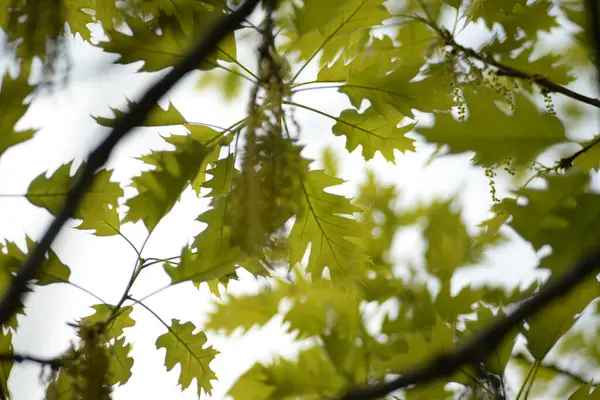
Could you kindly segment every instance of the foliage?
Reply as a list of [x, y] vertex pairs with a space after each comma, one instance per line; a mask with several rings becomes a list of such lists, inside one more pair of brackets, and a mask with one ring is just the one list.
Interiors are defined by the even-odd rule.
[[[187, 133], [164, 137], [165, 149], [151, 150], [138, 158], [148, 167], [128, 181], [115, 182], [107, 169], [96, 170], [94, 183], [72, 216], [81, 222], [75, 227], [97, 236], [121, 235], [122, 226], [140, 221], [150, 235], [173, 209], [187, 188], [210, 201], [197, 218], [204, 229], [171, 258], [138, 257], [132, 276], [118, 304], [93, 304], [94, 313], [73, 323], [78, 340], [56, 360], [45, 379], [47, 399], [108, 399], [116, 386], [128, 383], [135, 362], [127, 330], [137, 324], [131, 316], [133, 309], [146, 309], [168, 329], [154, 341], [158, 350], [164, 349], [166, 371], [178, 366], [179, 385], [200, 395], [211, 393], [216, 375], [210, 364], [217, 354], [205, 331], [242, 334], [281, 316], [287, 331], [304, 345], [295, 358], [257, 363], [240, 376], [228, 392], [233, 399], [336, 398], [356, 386], [402, 373], [468, 341], [539, 289], [539, 281], [527, 287], [507, 288], [494, 284], [456, 286], [457, 271], [482, 265], [492, 251], [514, 233], [539, 253], [540, 269], [548, 272], [550, 282], [599, 245], [600, 199], [592, 179], [600, 167], [599, 137], [575, 139], [573, 114], [558, 112], [554, 102], [560, 95], [565, 108], [581, 103], [590, 109], [600, 107], [600, 101], [574, 91], [592, 71], [588, 20], [582, 1], [402, 0], [316, 0], [266, 2], [252, 20], [235, 27], [198, 69], [202, 81], [220, 89], [227, 99], [247, 99], [247, 115], [226, 129], [189, 121], [172, 103], [165, 109], [156, 106], [139, 127], [182, 126]], [[196, 39], [238, 4], [224, 0], [124, 1], [51, 0], [48, 4], [11, 0], [11, 7], [0, 7], [0, 24], [20, 72], [3, 75], [0, 93], [0, 155], [35, 136], [37, 130], [18, 127], [36, 89], [51, 79], [64, 57], [64, 41], [71, 34], [118, 57], [115, 63], [136, 65], [139, 72], [161, 72], [184, 58]], [[390, 399], [497, 398], [539, 396], [575, 399], [598, 398], [600, 391], [582, 370], [566, 370], [551, 363], [553, 355], [576, 356], [600, 368], [600, 354], [573, 325], [585, 315], [597, 315], [598, 281], [592, 276], [563, 297], [520, 323], [479, 363], [463, 365], [445, 377], [397, 390]], [[352, 197], [341, 195], [334, 153], [326, 152], [322, 170], [303, 154], [303, 136], [292, 110], [301, 109], [332, 120], [332, 134], [343, 138], [347, 152], [359, 151], [366, 162], [381, 156], [388, 163], [429, 143], [438, 147], [433, 157], [470, 153], [470, 166], [490, 178], [490, 214], [476, 229], [467, 225], [456, 199], [430, 201], [401, 207], [402, 194], [369, 172]], [[163, 267], [173, 287], [187, 281], [201, 289], [204, 282], [214, 296], [214, 308], [203, 326], [173, 318], [169, 325], [142, 301], [131, 297], [130, 289], [146, 269]], [[56, 216], [85, 165], [70, 161], [33, 179], [23, 197]], [[11, 343], [27, 305], [0, 329], [0, 395], [10, 396], [8, 380], [18, 358]], [[26, 236], [26, 247], [6, 241], [0, 254], [0, 294], [4, 295], [36, 241]], [[399, 230], [418, 229], [426, 246], [419, 266], [396, 260], [390, 254]], [[337, 115], [294, 100], [296, 92], [333, 89], [346, 97], [350, 105]], [[70, 268], [50, 250], [30, 287], [70, 283]], [[266, 284], [255, 293], [221, 295], [220, 288], [237, 279], [243, 269]], [[137, 104], [129, 100], [125, 109], [111, 108], [114, 116], [94, 116], [98, 126], [112, 127]], [[458, 34], [466, 28], [478, 29], [483, 39], [477, 48], [466, 47]], [[258, 45], [256, 63], [247, 66], [238, 59], [239, 48]], [[571, 39], [564, 49], [549, 49], [542, 39], [547, 33]], [[496, 176], [506, 170], [506, 194], [497, 199]], [[559, 391], [554, 385], [532, 385], [545, 379], [559, 382], [562, 375], [572, 380]], [[100, 27], [107, 36], [101, 41], [92, 40], [92, 25]], [[384, 314], [382, 321], [372, 318], [369, 306]], [[521, 351], [515, 343], [518, 336], [526, 340]], [[555, 165], [543, 166], [551, 156]], [[136, 194], [125, 196], [125, 187]]]

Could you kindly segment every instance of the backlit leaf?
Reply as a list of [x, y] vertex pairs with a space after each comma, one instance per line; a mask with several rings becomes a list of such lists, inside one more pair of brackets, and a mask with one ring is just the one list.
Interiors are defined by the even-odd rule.
[[[124, 329], [132, 327], [135, 325], [135, 321], [129, 316], [133, 310], [133, 307], [129, 306], [122, 306], [114, 319], [107, 327], [105, 331], [105, 342], [121, 337], [124, 333]], [[92, 306], [94, 313], [79, 320], [79, 324], [92, 325], [99, 323], [103, 324], [106, 322], [112, 313], [114, 306], [106, 304], [97, 304]]]
[[525, 333], [528, 342], [527, 346], [533, 356], [540, 362], [554, 346], [559, 339], [566, 333], [577, 320], [578, 316], [589, 303], [600, 296], [600, 285], [594, 277], [591, 277], [579, 284], [568, 294], [544, 307], [540, 312], [527, 319], [529, 328]]
[[390, 120], [375, 113], [374, 109], [370, 108], [364, 112], [360, 113], [352, 109], [343, 110], [332, 129], [334, 134], [347, 136], [346, 147], [350, 152], [354, 151], [360, 144], [362, 147], [362, 153], [366, 160], [372, 159], [377, 150], [390, 162], [394, 162], [394, 150], [397, 149], [401, 152], [414, 150], [413, 140], [404, 136], [414, 128], [415, 124], [408, 124], [397, 128], [398, 123], [402, 116], [398, 116], [397, 120]]
[[303, 208], [302, 213], [297, 217], [288, 239], [290, 254], [290, 266], [300, 262], [310, 244], [310, 255], [308, 263], [308, 271], [313, 273], [313, 277], [320, 277], [325, 267], [329, 268], [332, 279], [337, 280], [345, 278], [351, 278], [367, 259], [361, 245], [361, 238], [364, 234], [362, 226], [351, 214], [360, 210], [344, 197], [326, 192], [326, 188], [341, 184], [342, 180], [327, 175], [321, 170], [312, 170], [304, 181], [304, 198], [301, 203]]
[[434, 127], [429, 128], [423, 127], [417, 128], [417, 132], [425, 137], [429, 142], [448, 145], [451, 153], [475, 152], [474, 160], [485, 165], [502, 164], [507, 157], [511, 157], [515, 166], [525, 165], [549, 147], [566, 140], [564, 124], [556, 117], [539, 111], [533, 103], [521, 94], [515, 94], [515, 111], [513, 115], [508, 115], [495, 105], [491, 100], [490, 94], [485, 90], [477, 94], [470, 92], [465, 92], [465, 98], [470, 112], [465, 122], [456, 121], [449, 113], [437, 113]]
[[196, 328], [193, 323], [189, 322], [182, 324], [176, 319], [172, 319], [168, 332], [158, 337], [156, 344], [157, 349], [165, 348], [166, 352], [165, 359], [165, 366], [169, 372], [176, 364], [180, 364], [181, 368], [178, 382], [182, 389], [187, 389], [190, 385], [193, 379], [196, 379], [197, 394], [200, 398], [203, 389], [205, 393], [210, 394], [212, 390], [211, 380], [216, 379], [214, 372], [210, 369], [209, 364], [218, 353], [210, 346], [204, 347], [207, 341], [206, 335], [202, 331], [195, 333]]
[[134, 362], [133, 358], [128, 355], [131, 350], [131, 344], [125, 343], [125, 338], [121, 337], [109, 346], [108, 352], [109, 356], [109, 381], [111, 385], [123, 385], [127, 383], [132, 374], [131, 368], [132, 368]]
[[206, 172], [201, 170], [205, 164], [204, 159], [211, 150], [191, 135], [171, 137], [165, 140], [176, 147], [174, 151], [155, 151], [141, 158], [145, 163], [154, 166], [153, 170], [143, 172], [138, 176], [133, 178], [132, 185], [139, 192], [136, 196], [130, 199], [126, 203], [129, 209], [123, 222], [134, 222], [142, 220], [149, 232], [153, 230], [158, 223], [173, 207], [186, 187], [194, 181], [198, 175]]
[[[74, 218], [83, 220], [76, 228], [84, 230], [94, 230], [96, 236], [109, 236], [117, 234], [120, 230], [120, 220], [117, 210], [119, 198], [124, 195], [119, 183], [110, 181], [111, 171], [101, 170], [96, 173], [94, 182], [84, 197], [74, 214]], [[33, 204], [39, 207], [43, 207], [55, 216], [61, 211], [67, 194], [74, 184], [85, 167], [85, 163], [80, 166], [74, 176], [71, 176], [72, 162], [62, 166], [49, 177], [44, 174], [39, 175], [30, 185], [27, 191], [26, 198]]]
[[[187, 122], [181, 113], [170, 103], [166, 110], [156, 105], [145, 119], [143, 123], [138, 124], [138, 126], [159, 126], [180, 125]], [[126, 115], [126, 112], [115, 108], [111, 108], [111, 111], [116, 115], [112, 118], [107, 118], [98, 116], [94, 118], [98, 124], [108, 127], [114, 127], [116, 121]], [[133, 101], [127, 100], [127, 110], [131, 110], [137, 103]]]
[[30, 71], [26, 69], [18, 78], [12, 79], [6, 71], [3, 75], [2, 84], [0, 91], [0, 126], [2, 129], [2, 134], [0, 137], [0, 156], [9, 148], [22, 142], [29, 140], [36, 131], [31, 129], [16, 132], [15, 127], [17, 123], [23, 116], [28, 108], [28, 104], [24, 104], [26, 98], [31, 92], [33, 88], [27, 84], [27, 74]]

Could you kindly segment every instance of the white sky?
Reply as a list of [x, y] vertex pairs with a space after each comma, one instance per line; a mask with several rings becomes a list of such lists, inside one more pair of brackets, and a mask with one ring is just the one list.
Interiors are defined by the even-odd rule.
[[[89, 115], [111, 116], [108, 107], [123, 105], [126, 96], [134, 100], [157, 74], [135, 73], [136, 67], [109, 64], [114, 58], [75, 38], [70, 45], [73, 62], [69, 83], [63, 88], [57, 87], [55, 92], [35, 99], [22, 124], [41, 127], [34, 139], [7, 151], [0, 159], [0, 194], [23, 194], [34, 177], [47, 170], [52, 171], [74, 158], [80, 161], [93, 145], [103, 138], [104, 132]], [[413, 204], [416, 200], [429, 201], [435, 196], [447, 197], [457, 194], [464, 211], [464, 219], [471, 228], [484, 219], [491, 203], [488, 183], [482, 172], [469, 166], [469, 155], [440, 158], [426, 167], [425, 163], [433, 148], [419, 144], [419, 153], [399, 155], [395, 166], [386, 162], [379, 155], [369, 164], [383, 180], [398, 185], [402, 204]], [[71, 280], [113, 304], [119, 300], [137, 256], [120, 236], [99, 238], [82, 231], [67, 228], [53, 247], [63, 262], [71, 267]], [[27, 298], [27, 318], [20, 318], [20, 327], [14, 342], [17, 352], [52, 357], [64, 350], [74, 338], [73, 329], [65, 323], [91, 313], [89, 306], [98, 303], [94, 298], [70, 286], [52, 285], [39, 289]], [[164, 365], [164, 350], [157, 351], [154, 344], [157, 336], [165, 332], [165, 328], [143, 309], [137, 308], [131, 316], [136, 320], [136, 327], [126, 330], [127, 341], [133, 343], [133, 376], [125, 386], [116, 389], [114, 399], [195, 399], [195, 383], [183, 394], [177, 385], [179, 365], [167, 374]], [[209, 334], [209, 343], [222, 352], [211, 365], [221, 379], [214, 384], [213, 399], [221, 399], [235, 378], [258, 360], [267, 361], [275, 354], [292, 355], [295, 348], [276, 320], [263, 329], [254, 329], [243, 337], [229, 340]], [[246, 98], [234, 103], [225, 103], [219, 93], [211, 88], [198, 91], [195, 87], [198, 75], [192, 73], [166, 97], [190, 120], [227, 127], [244, 115]], [[198, 200], [188, 191], [171, 214], [160, 223], [147, 245], [144, 257], [165, 257], [179, 255], [182, 246], [199, 231], [199, 225], [193, 221], [207, 204], [206, 199]], [[485, 267], [458, 273], [457, 283], [484, 279], [511, 284], [528, 284], [534, 276], [531, 269], [536, 263], [535, 255], [530, 247], [518, 239], [494, 252]], [[331, 135], [332, 120], [298, 109], [295, 114], [302, 128], [302, 140], [308, 144], [304, 154], [316, 158], [327, 144], [340, 150], [342, 176], [352, 182], [344, 190], [353, 191], [352, 185], [364, 177], [364, 164], [359, 150], [350, 155], [343, 150], [344, 140]], [[206, 288], [199, 292], [189, 284], [183, 284], [148, 299], [146, 303], [167, 322], [175, 318], [202, 326], [210, 301]], [[23, 197], [0, 198], [0, 237], [23, 244], [25, 233], [37, 239], [50, 219], [48, 213], [29, 204]], [[138, 129], [118, 149], [108, 165], [116, 170], [113, 179], [122, 182], [138, 172], [141, 164], [132, 158], [165, 145], [159, 137], [183, 129]], [[10, 387], [15, 399], [42, 399], [43, 393], [38, 381], [39, 368], [31, 363], [14, 366]], [[350, 103], [334, 90], [298, 92], [294, 100], [337, 116]], [[134, 296], [140, 297], [168, 283], [168, 278], [159, 265], [144, 271], [133, 290]], [[398, 235], [392, 254], [399, 260], [418, 260], [417, 251], [424, 247], [412, 230]], [[145, 238], [145, 229], [140, 223], [123, 225], [122, 231], [137, 247]], [[255, 286], [247, 273], [244, 281], [229, 286], [235, 292], [250, 290]], [[248, 58], [247, 50], [240, 58]]]

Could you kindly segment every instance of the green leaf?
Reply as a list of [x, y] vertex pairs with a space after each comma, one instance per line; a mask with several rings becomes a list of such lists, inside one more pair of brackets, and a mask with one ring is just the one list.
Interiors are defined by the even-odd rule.
[[600, 296], [600, 284], [596, 281], [595, 277], [591, 277], [575, 287], [566, 295], [561, 298], [554, 301], [547, 305], [539, 312], [526, 320], [530, 328], [524, 333], [528, 342], [527, 346], [531, 353], [538, 361], [542, 361], [548, 352], [553, 348], [556, 343], [573, 325], [577, 320], [580, 314], [592, 301]]
[[[127, 17], [126, 22], [133, 32], [132, 36], [115, 30], [110, 30], [106, 32], [109, 38], [109, 42], [101, 42], [100, 46], [107, 52], [121, 55], [118, 63], [127, 64], [139, 61], [144, 61], [144, 66], [139, 70], [149, 72], [158, 71], [171, 66], [182, 59], [190, 49], [190, 43], [202, 36], [224, 15], [221, 8], [214, 8], [210, 11], [198, 2], [196, 7], [183, 7], [182, 14], [170, 16], [163, 14], [159, 18], [145, 22], [133, 17]], [[235, 38], [232, 33], [222, 41], [215, 52], [199, 67], [203, 69], [211, 69], [217, 66], [217, 60], [236, 61], [236, 49]]]
[[0, 137], [0, 156], [9, 148], [30, 139], [35, 132], [34, 128], [22, 131], [16, 131], [15, 127], [18, 121], [23, 117], [29, 106], [28, 104], [23, 104], [32, 91], [33, 87], [29, 86], [27, 81], [29, 69], [24, 67], [24, 70], [18, 78], [12, 79], [7, 72], [4, 73], [0, 90], [0, 125], [2, 128], [2, 134]]
[[327, 175], [321, 170], [314, 170], [309, 172], [304, 182], [304, 198], [300, 203], [303, 211], [297, 217], [288, 239], [290, 253], [289, 262], [292, 266], [301, 261], [310, 243], [311, 247], [307, 271], [312, 273], [313, 278], [320, 278], [324, 268], [328, 266], [332, 280], [351, 279], [358, 271], [367, 258], [362, 247], [362, 239], [365, 233], [361, 224], [351, 215], [361, 210], [344, 197], [325, 192], [326, 188], [341, 184], [342, 180]]
[[[294, 27], [285, 34], [291, 42], [283, 46], [286, 52], [299, 52], [299, 60], [307, 60], [318, 52], [323, 51], [318, 65], [322, 65], [333, 60], [341, 49], [347, 58], [352, 58], [361, 53], [368, 41], [369, 35], [368, 27], [378, 26], [391, 17], [388, 11], [383, 5], [384, 1], [380, 0], [350, 0], [346, 1], [334, 0], [328, 0], [324, 3], [316, 0], [309, 0], [300, 7], [294, 7]], [[324, 7], [329, 11], [323, 13]]]
[[[135, 325], [135, 321], [129, 316], [133, 310], [133, 307], [129, 306], [122, 306], [119, 310], [117, 315], [111, 323], [107, 327], [105, 330], [105, 343], [113, 339], [121, 337], [124, 333], [124, 329], [132, 327]], [[103, 324], [107, 321], [113, 310], [114, 306], [106, 304], [99, 304], [91, 306], [95, 313], [79, 320], [77, 323], [87, 325], [93, 325], [99, 323]]]
[[58, 376], [49, 383], [46, 389], [46, 395], [45, 400], [72, 400], [73, 396], [72, 392], [73, 388], [73, 381], [65, 369], [61, 369], [58, 374]]
[[457, 268], [469, 262], [474, 261], [472, 251], [473, 243], [467, 232], [465, 227], [462, 222], [460, 213], [451, 210], [451, 202], [433, 204], [428, 215], [428, 219], [427, 226], [424, 232], [424, 237], [428, 242], [428, 246], [425, 254], [427, 265], [427, 270], [435, 275], [441, 280], [443, 285], [449, 282]]
[[533, 47], [521, 51], [515, 58], [501, 58], [500, 62], [518, 70], [529, 74], [533, 76], [537, 75], [542, 76], [559, 85], [567, 85], [576, 79], [571, 72], [571, 68], [566, 64], [562, 55], [548, 54], [532, 59], [532, 55], [534, 51]]
[[201, 186], [211, 190], [209, 194], [211, 197], [222, 196], [226, 195], [231, 189], [234, 177], [236, 176], [238, 172], [235, 168], [235, 158], [233, 154], [231, 154], [226, 157], [216, 161], [211, 169], [207, 170], [207, 173], [213, 177]]
[[[120, 230], [120, 221], [117, 209], [119, 198], [124, 195], [119, 183], [110, 181], [111, 171], [101, 170], [96, 173], [92, 186], [86, 193], [82, 201], [72, 217], [83, 220], [76, 228], [84, 230], [93, 230], [97, 236], [109, 236], [117, 234]], [[74, 176], [70, 177], [73, 161], [62, 166], [49, 177], [43, 173], [33, 180], [27, 191], [26, 198], [33, 204], [39, 207], [43, 207], [55, 216], [62, 210], [66, 195], [75, 183], [85, 167], [85, 163], [81, 165]]]
[[[505, 369], [512, 352], [516, 338], [519, 333], [518, 327], [507, 334], [484, 362], [485, 368], [487, 372], [500, 376], [504, 376]], [[495, 315], [489, 307], [479, 306], [476, 320], [466, 322], [466, 335], [464, 335], [466, 341], [479, 334], [481, 331], [486, 329], [499, 318], [505, 318], [505, 313], [501, 310]]]
[[408, 351], [395, 354], [392, 354], [388, 364], [388, 368], [395, 372], [403, 372], [416, 365], [424, 363], [441, 354], [452, 350], [454, 346], [453, 342], [454, 336], [454, 331], [444, 322], [438, 317], [435, 324], [428, 334], [424, 332], [404, 333], [403, 337], [406, 342]]
[[[14, 360], [5, 360], [0, 363], [0, 389], [1, 393], [9, 395], [9, 391], [8, 382], [14, 364]], [[9, 331], [5, 332], [3, 328], [0, 328], [0, 354], [14, 355], [14, 350], [12, 342], [12, 332]]]
[[448, 77], [436, 70], [433, 74], [427, 73], [424, 79], [414, 81], [413, 79], [418, 72], [418, 63], [408, 68], [400, 66], [390, 71], [383, 67], [381, 61], [375, 55], [366, 59], [361, 66], [356, 66], [350, 70], [348, 79], [346, 84], [339, 88], [340, 92], [346, 94], [354, 107], [359, 109], [363, 100], [368, 100], [376, 113], [382, 116], [388, 116], [390, 107], [402, 115], [414, 118], [412, 108], [424, 112], [431, 112], [435, 110], [448, 110], [452, 104], [451, 88], [448, 82]]
[[197, 385], [197, 395], [201, 396], [202, 390], [210, 395], [212, 388], [211, 380], [216, 379], [214, 372], [210, 369], [209, 364], [219, 352], [210, 347], [203, 348], [207, 341], [205, 333], [201, 331], [194, 334], [195, 327], [193, 323], [189, 322], [182, 324], [176, 319], [172, 319], [171, 325], [168, 332], [158, 337], [156, 341], [156, 349], [166, 348], [165, 363], [168, 372], [177, 364], [182, 365], [178, 382], [183, 389], [187, 389], [195, 377]]
[[582, 149], [587, 147], [592, 146], [584, 152], [577, 156], [573, 162], [573, 166], [585, 172], [590, 172], [592, 171], [597, 172], [600, 168], [600, 145], [596, 142], [600, 141], [600, 135], [596, 135], [592, 140], [583, 142], [580, 143]]
[[405, 125], [401, 127], [397, 127], [398, 123], [402, 118], [401, 114], [396, 119], [390, 120], [377, 114], [372, 108], [368, 108], [365, 112], [360, 113], [353, 109], [343, 110], [337, 119], [337, 123], [332, 128], [334, 134], [338, 136], [342, 135], [346, 136], [346, 147], [350, 153], [355, 150], [359, 144], [362, 146], [362, 155], [366, 160], [370, 160], [378, 150], [388, 161], [392, 162], [395, 160], [394, 153], [395, 149], [402, 152], [414, 150], [413, 140], [404, 135], [411, 131], [417, 123]]
[[568, 400], [600, 400], [600, 390], [590, 382], [582, 385], [575, 392], [569, 396]]
[[284, 320], [289, 322], [289, 330], [298, 332], [299, 338], [313, 337], [328, 333], [335, 329], [343, 333], [346, 337], [355, 335], [361, 322], [359, 310], [360, 297], [354, 295], [349, 296], [347, 287], [343, 285], [337, 285], [328, 280], [320, 280], [312, 281], [305, 279], [297, 272], [295, 281], [290, 286], [289, 290], [294, 296], [290, 298], [292, 305], [284, 316]]
[[132, 374], [131, 369], [134, 362], [133, 358], [129, 357], [129, 354], [131, 350], [131, 344], [125, 344], [125, 337], [120, 337], [122, 338], [116, 339], [114, 343], [109, 345], [108, 351], [109, 355], [109, 383], [112, 385], [123, 385], [127, 383]]
[[492, 94], [487, 90], [481, 90], [479, 94], [467, 91], [464, 95], [469, 111], [469, 115], [465, 122], [458, 122], [449, 113], [437, 113], [434, 127], [428, 128], [417, 128], [417, 133], [422, 134], [430, 143], [447, 144], [453, 154], [469, 151], [475, 152], [474, 161], [484, 165], [500, 165], [510, 156], [515, 166], [523, 166], [530, 162], [538, 155], [549, 147], [566, 140], [564, 124], [556, 117], [539, 111], [535, 105], [523, 95], [516, 93], [515, 98], [515, 111], [513, 115], [506, 115], [492, 100]]
[[88, 12], [83, 11], [83, 9], [92, 10], [96, 7], [92, 0], [65, 0], [62, 2], [65, 21], [68, 23], [72, 34], [74, 35], [78, 33], [82, 38], [84, 40], [89, 42], [91, 39], [91, 32], [87, 25], [94, 22], [94, 17]]
[[233, 273], [236, 267], [236, 263], [243, 261], [246, 257], [239, 247], [231, 245], [231, 228], [224, 224], [224, 217], [229, 201], [229, 197], [221, 197], [211, 203], [212, 208], [201, 215], [198, 220], [207, 224], [207, 228], [196, 237], [191, 248], [184, 248], [181, 255], [181, 260], [178, 266], [165, 265], [165, 269], [174, 284], [188, 280], [196, 283], [206, 282]]
[[264, 290], [256, 294], [233, 296], [235, 295], [227, 295], [227, 301], [216, 303], [216, 309], [209, 314], [207, 323], [205, 325], [206, 329], [221, 330], [228, 334], [232, 334], [236, 328], [241, 327], [242, 331], [246, 331], [256, 325], [263, 326], [272, 319], [277, 313], [281, 299], [283, 294], [281, 290], [273, 289], [268, 290]]
[[510, 225], [536, 249], [540, 249], [545, 245], [550, 245], [553, 253], [542, 259], [541, 266], [555, 272], [563, 271], [577, 262], [597, 245], [596, 237], [599, 233], [600, 213], [600, 196], [593, 193], [583, 193], [589, 182], [589, 174], [575, 173], [572, 174], [547, 177], [548, 187], [543, 190], [526, 189], [518, 192], [521, 196], [527, 197], [528, 201], [526, 205], [520, 207], [515, 200], [506, 200], [502, 202], [499, 208], [512, 215], [513, 219]]
[[[187, 122], [181, 113], [170, 102], [166, 110], [156, 105], [142, 123], [140, 123], [136, 126], [158, 126], [181, 125]], [[108, 118], [97, 116], [98, 117], [93, 117], [99, 125], [109, 127], [114, 127], [117, 120], [121, 119], [128, 112], [138, 104], [133, 101], [127, 100], [127, 104], [126, 111], [122, 111], [116, 108], [110, 108], [114, 115], [114, 118]]]
[[344, 388], [345, 380], [339, 376], [330, 362], [324, 357], [320, 347], [312, 347], [300, 352], [296, 362], [289, 361], [281, 358], [275, 360], [272, 364], [267, 366], [256, 364], [240, 377], [227, 393], [236, 400], [269, 400], [295, 398], [309, 399], [336, 398]]
[[[70, 272], [69, 267], [62, 263], [54, 251], [50, 249], [47, 253], [36, 276], [36, 285], [43, 286], [54, 283], [69, 282]], [[15, 243], [7, 242], [5, 247], [6, 253], [0, 255], [0, 261], [4, 267], [14, 274], [18, 272], [22, 265], [27, 259], [29, 253], [38, 245], [30, 238], [26, 236], [26, 250], [24, 253]]]
[[155, 151], [141, 158], [145, 163], [155, 167], [153, 170], [143, 172], [141, 175], [133, 178], [132, 185], [138, 191], [137, 195], [127, 201], [128, 213], [123, 222], [134, 222], [142, 220], [150, 233], [159, 222], [173, 207], [186, 187], [192, 183], [198, 175], [206, 172], [201, 170], [205, 165], [205, 158], [211, 150], [192, 135], [173, 136], [165, 140], [176, 147], [173, 151]]

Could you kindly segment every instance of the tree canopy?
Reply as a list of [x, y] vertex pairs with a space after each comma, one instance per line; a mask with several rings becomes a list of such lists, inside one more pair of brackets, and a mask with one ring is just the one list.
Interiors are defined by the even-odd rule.
[[[56, 217], [41, 238], [26, 237], [26, 247], [4, 240], [0, 257], [0, 398], [10, 398], [8, 378], [18, 362], [40, 363], [47, 399], [109, 399], [115, 387], [128, 384], [134, 362], [127, 330], [136, 324], [130, 313], [136, 308], [148, 311], [164, 324], [164, 333], [156, 338], [154, 350], [163, 349], [166, 371], [179, 367], [179, 386], [198, 395], [210, 394], [216, 375], [210, 365], [218, 351], [204, 332], [241, 333], [279, 317], [302, 345], [296, 357], [255, 364], [236, 380], [228, 392], [235, 400], [318, 399], [525, 399], [529, 397], [583, 399], [600, 397], [592, 372], [600, 369], [597, 338], [600, 252], [600, 195], [594, 182], [600, 167], [599, 136], [583, 137], [577, 133], [586, 123], [597, 134], [598, 82], [595, 63], [600, 57], [600, 18], [595, 0], [302, 0], [170, 0], [12, 0], [0, 13], [5, 55], [17, 67], [4, 71], [0, 93], [0, 155], [35, 136], [37, 130], [16, 128], [38, 91], [70, 72], [65, 41], [73, 35], [118, 57], [114, 63], [135, 65], [139, 72], [161, 72], [143, 95], [109, 114], [92, 117], [108, 134], [83, 163], [70, 162], [31, 181], [24, 198]], [[92, 315], [78, 317], [72, 325], [80, 340], [64, 353], [48, 360], [15, 352], [12, 340], [27, 309], [27, 293], [41, 286], [69, 282], [71, 269], [50, 247], [68, 219], [75, 219], [77, 228], [99, 237], [120, 235], [123, 224], [143, 224], [149, 237], [189, 187], [210, 205], [196, 217], [204, 229], [171, 258], [153, 258], [151, 248], [139, 250], [133, 273], [118, 304], [94, 304]], [[335, 153], [327, 152], [318, 163], [304, 155], [304, 129], [293, 113], [298, 108], [332, 120], [331, 134], [344, 138], [347, 152], [359, 152], [367, 162], [379, 156], [391, 163], [427, 144], [437, 147], [431, 159], [469, 153], [471, 166], [489, 178], [491, 206], [487, 219], [471, 230], [453, 198], [400, 206], [398, 189], [369, 173], [352, 196], [341, 194]], [[214, 309], [205, 324], [159, 317], [141, 298], [132, 297], [131, 289], [148, 268], [164, 268], [172, 286], [190, 284], [213, 293]], [[548, 278], [513, 289], [492, 281], [456, 287], [456, 271], [479, 265], [512, 234], [531, 244]], [[173, 103], [162, 109], [156, 103], [189, 72], [200, 74], [203, 85], [215, 86], [228, 99], [245, 99], [248, 111], [238, 122], [223, 128], [187, 120]], [[168, 150], [150, 150], [139, 158], [148, 167], [128, 181], [116, 181], [104, 166], [116, 145], [135, 127], [185, 127], [186, 133], [164, 137]], [[400, 230], [411, 227], [419, 231], [426, 246], [417, 265], [395, 261], [390, 253]], [[297, 100], [297, 92], [335, 90], [348, 98], [349, 107], [334, 114]], [[256, 293], [236, 295], [225, 290], [243, 269], [265, 284]], [[253, 64], [240, 62], [240, 48], [253, 50]], [[558, 359], [577, 360], [568, 369]]]

